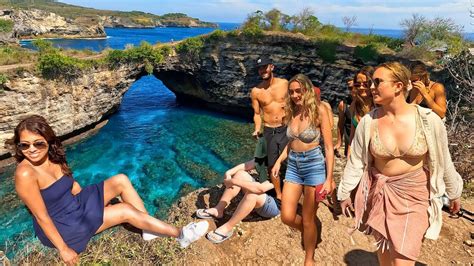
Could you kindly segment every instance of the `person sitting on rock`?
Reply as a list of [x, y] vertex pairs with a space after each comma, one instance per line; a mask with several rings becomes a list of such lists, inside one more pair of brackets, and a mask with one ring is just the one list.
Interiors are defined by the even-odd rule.
[[[186, 247], [192, 242], [197, 240], [207, 232], [208, 224], [205, 220], [197, 223], [192, 222], [181, 229], [163, 222], [149, 215], [146, 210], [142, 200], [126, 175], [119, 174], [99, 183], [82, 188], [74, 179], [70, 168], [67, 163], [64, 148], [45, 118], [37, 115], [33, 115], [19, 122], [14, 131], [14, 136], [10, 143], [14, 144], [16, 160], [18, 164], [15, 173], [15, 187], [19, 197], [25, 204], [33, 217], [33, 225], [36, 236], [46, 246], [58, 249], [61, 258], [67, 265], [75, 265], [78, 261], [78, 254], [84, 251], [92, 236], [111, 227], [124, 223], [128, 223], [142, 230], [144, 240], [150, 240], [159, 236], [167, 236], [176, 238], [182, 247]], [[113, 205], [108, 203], [117, 196], [121, 197], [121, 202]]]
[[[274, 185], [268, 181], [268, 177], [265, 165], [266, 163], [266, 144], [264, 138], [259, 138], [254, 159], [238, 165], [226, 171], [223, 182], [226, 188], [217, 205], [211, 208], [205, 209], [197, 209], [196, 216], [203, 219], [212, 218], [222, 218], [226, 207], [230, 204], [231, 200], [237, 196], [240, 191], [244, 192], [243, 198], [230, 219], [215, 230], [207, 234], [207, 239], [214, 243], [220, 243], [230, 238], [233, 233], [233, 228], [254, 210], [261, 216], [265, 218], [271, 218], [280, 214], [279, 205], [279, 201], [273, 195], [277, 195], [274, 193]], [[249, 172], [254, 169], [259, 174], [253, 177]]]

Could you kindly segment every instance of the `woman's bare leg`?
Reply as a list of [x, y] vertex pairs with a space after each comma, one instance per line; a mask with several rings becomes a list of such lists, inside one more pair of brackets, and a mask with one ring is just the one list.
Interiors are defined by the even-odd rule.
[[298, 229], [299, 231], [303, 231], [303, 225], [301, 216], [297, 214], [297, 209], [298, 203], [302, 193], [303, 187], [302, 185], [296, 184], [287, 181], [283, 187], [281, 211], [281, 216], [282, 222], [291, 227]]
[[390, 253], [386, 249], [383, 253], [381, 249], [378, 249], [377, 251], [377, 255], [379, 263], [382, 266], [391, 266], [391, 262]]
[[128, 223], [140, 229], [149, 231], [168, 236], [177, 238], [180, 234], [180, 229], [172, 225], [170, 225], [147, 214], [136, 208], [129, 203], [124, 202], [117, 204], [104, 207], [104, 214], [103, 223], [97, 231], [96, 233], [98, 233], [113, 226], [124, 223]]
[[393, 251], [390, 252], [390, 256], [391, 262], [393, 266], [411, 266], [415, 265], [415, 261], [408, 258], [400, 254], [393, 250]]
[[305, 252], [305, 265], [314, 265], [314, 256], [316, 245], [317, 230], [316, 225], [316, 217], [317, 205], [315, 201], [315, 187], [309, 186], [304, 186], [304, 196], [302, 216], [303, 230], [303, 237]]
[[147, 213], [144, 204], [142, 200], [131, 183], [129, 179], [126, 175], [122, 174], [117, 175], [113, 176], [108, 179], [104, 181], [104, 204], [107, 205], [110, 200], [118, 196], [120, 196], [123, 202], [130, 204], [138, 210], [142, 212]]

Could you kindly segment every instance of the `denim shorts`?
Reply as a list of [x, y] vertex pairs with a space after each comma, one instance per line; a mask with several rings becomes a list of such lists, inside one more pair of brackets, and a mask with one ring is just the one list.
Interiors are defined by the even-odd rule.
[[271, 218], [276, 216], [280, 214], [280, 211], [276, 202], [274, 198], [266, 194], [264, 194], [266, 197], [264, 205], [262, 207], [255, 209], [256, 213], [261, 216], [265, 218]]
[[308, 151], [300, 152], [290, 151], [288, 157], [288, 162], [286, 174], [285, 178], [285, 182], [288, 182], [308, 186], [315, 186], [324, 183], [326, 178], [325, 162], [325, 158], [322, 154], [320, 145], [315, 148]]

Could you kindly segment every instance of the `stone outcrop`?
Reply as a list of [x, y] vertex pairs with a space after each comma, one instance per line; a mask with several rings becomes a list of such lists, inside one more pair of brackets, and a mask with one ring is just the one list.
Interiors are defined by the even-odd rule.
[[32, 9], [28, 10], [0, 10], [0, 18], [14, 21], [12, 37], [20, 39], [31, 38], [49, 37], [64, 38], [98, 38], [107, 36], [101, 23], [100, 24], [98, 19], [71, 19], [65, 18], [54, 13], [36, 9]]
[[141, 24], [135, 22], [129, 18], [125, 17], [111, 16], [101, 16], [100, 19], [105, 27], [114, 28], [153, 28], [157, 26], [161, 26], [161, 23], [157, 22], [153, 22], [149, 25], [145, 25]]
[[143, 20], [135, 20], [131, 17], [111, 16], [100, 16], [99, 20], [101, 20], [104, 27], [117, 28], [144, 28], [167, 27], [187, 27], [191, 28], [196, 27], [206, 27], [217, 28], [217, 24], [213, 23], [205, 22], [201, 21], [198, 19], [187, 17], [172, 19], [159, 19], [159, 15], [154, 19], [150, 18]]
[[8, 157], [9, 147], [3, 145], [5, 141], [13, 136], [13, 129], [22, 119], [31, 114], [38, 114], [46, 117], [58, 135], [65, 137], [73, 136], [91, 128], [116, 110], [120, 105], [123, 95], [137, 78], [144, 74], [140, 68], [123, 67], [115, 70], [94, 70], [71, 83], [66, 83], [58, 81], [45, 80], [32, 74], [25, 72], [19, 76], [10, 77], [8, 82], [0, 90], [0, 158]]
[[172, 91], [180, 98], [189, 102], [200, 102], [213, 109], [248, 116], [252, 112], [250, 102], [250, 90], [261, 81], [257, 74], [256, 61], [261, 55], [270, 55], [276, 67], [274, 71], [277, 76], [289, 79], [297, 73], [303, 73], [309, 76], [315, 85], [322, 89], [322, 97], [333, 105], [348, 95], [345, 80], [353, 75], [362, 65], [353, 55], [353, 48], [345, 46], [336, 46], [334, 52], [336, 57], [334, 62], [326, 62], [321, 58], [319, 49], [325, 49], [320, 47], [313, 41], [301, 35], [276, 33], [268, 33], [260, 38], [248, 38], [241, 36], [229, 36], [219, 40], [206, 43], [198, 56], [182, 54], [177, 58], [169, 59], [167, 63], [157, 69], [155, 75]]

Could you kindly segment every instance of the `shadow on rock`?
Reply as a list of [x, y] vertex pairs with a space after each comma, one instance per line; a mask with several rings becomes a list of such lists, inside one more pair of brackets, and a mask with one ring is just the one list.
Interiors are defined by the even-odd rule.
[[[348, 265], [353, 266], [364, 265], [379, 265], [378, 261], [377, 254], [376, 252], [371, 252], [364, 250], [358, 249], [354, 249], [356, 250], [349, 251], [344, 257], [344, 262]], [[415, 266], [425, 266], [428, 265], [420, 262], [415, 262]]]

